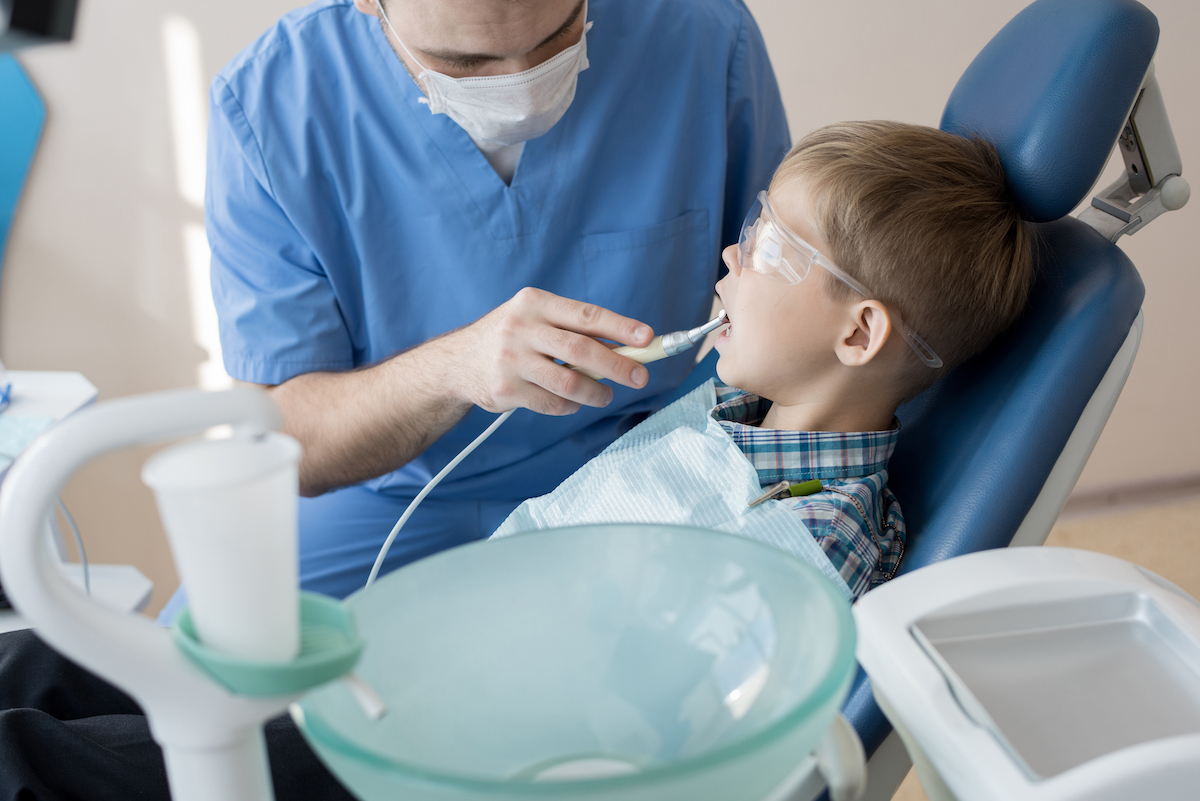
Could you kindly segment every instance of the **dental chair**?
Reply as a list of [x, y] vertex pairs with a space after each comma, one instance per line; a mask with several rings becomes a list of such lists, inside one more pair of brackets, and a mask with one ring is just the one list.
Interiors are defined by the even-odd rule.
[[[1014, 327], [987, 351], [958, 368], [898, 412], [904, 431], [890, 465], [890, 485], [902, 503], [910, 535], [900, 572], [904, 573], [962, 554], [1005, 546], [1043, 544], [1095, 445], [1129, 373], [1141, 336], [1144, 287], [1135, 267], [1115, 243], [1121, 235], [1137, 231], [1163, 211], [1179, 208], [1188, 200], [1188, 189], [1152, 66], [1159, 30], [1155, 15], [1134, 0], [1036, 0], [1001, 30], [972, 62], [951, 94], [939, 127], [950, 132], [981, 135], [996, 144], [1014, 195], [1035, 230], [1037, 279], [1028, 308]], [[844, 709], [871, 755], [889, 736], [890, 729], [861, 670]], [[869, 797], [888, 798], [907, 772], [908, 759], [893, 733], [887, 750], [870, 767], [878, 789], [869, 787]], [[1097, 196], [1078, 219], [1066, 216], [1090, 193], [1116, 142], [1127, 165], [1123, 176]]]
[[[1152, 65], [1159, 32], [1156, 16], [1134, 0], [1036, 0], [1004, 27], [972, 62], [952, 92], [941, 121], [942, 130], [985, 137], [998, 148], [1012, 192], [1035, 230], [1037, 280], [1026, 312], [1000, 340], [897, 411], [904, 430], [889, 466], [889, 484], [902, 504], [910, 536], [900, 570], [901, 574], [962, 554], [1012, 545], [1042, 545], [1095, 445], [1130, 371], [1142, 331], [1143, 284], [1133, 264], [1114, 243], [1122, 235], [1137, 231], [1160, 213], [1183, 206], [1189, 193]], [[867, 675], [860, 669], [843, 711], [858, 732], [870, 757], [867, 799], [889, 799], [910, 768], [909, 757], [874, 700]], [[1075, 219], [1067, 216], [1089, 194], [1116, 143], [1125, 159], [1126, 172]], [[708, 355], [696, 372], [697, 379], [715, 374], [715, 354]]]

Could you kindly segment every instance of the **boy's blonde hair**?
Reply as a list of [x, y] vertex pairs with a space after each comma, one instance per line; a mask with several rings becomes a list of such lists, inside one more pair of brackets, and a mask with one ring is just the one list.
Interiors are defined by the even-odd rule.
[[[900, 401], [916, 396], [946, 371], [978, 352], [1013, 322], [1026, 304], [1033, 278], [1031, 236], [1009, 192], [997, 152], [991, 144], [926, 127], [893, 122], [843, 122], [811, 132], [793, 147], [772, 178], [771, 189], [798, 180], [807, 190], [809, 222], [831, 251], [825, 255], [864, 285], [921, 336], [944, 361], [942, 369], [932, 370], [911, 354]], [[825, 274], [825, 286], [840, 298], [853, 292], [841, 282]]]

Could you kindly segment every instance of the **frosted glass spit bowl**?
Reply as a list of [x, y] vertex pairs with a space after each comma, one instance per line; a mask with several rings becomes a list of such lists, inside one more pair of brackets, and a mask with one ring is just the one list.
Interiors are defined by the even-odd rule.
[[293, 707], [293, 715], [310, 744], [346, 787], [363, 800], [446, 801], [453, 799], [620, 799], [624, 801], [757, 801], [783, 782], [823, 737], [846, 694], [854, 672], [854, 628], [848, 603], [828, 580], [799, 559], [746, 539], [707, 530], [666, 526], [606, 525], [553, 530], [466, 545], [411, 564], [347, 599], [367, 644], [356, 672], [374, 687], [389, 708], [382, 720], [369, 721], [341, 681], [313, 691]]

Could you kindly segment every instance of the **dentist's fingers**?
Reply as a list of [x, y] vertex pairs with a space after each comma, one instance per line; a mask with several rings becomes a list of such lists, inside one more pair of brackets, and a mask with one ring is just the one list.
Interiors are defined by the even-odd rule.
[[591, 304], [582, 303], [534, 289], [524, 289], [500, 307], [471, 324], [446, 336], [444, 344], [452, 368], [445, 375], [448, 393], [494, 412], [523, 406], [545, 414], [560, 415], [574, 413], [582, 404], [601, 408], [611, 402], [613, 389], [554, 361], [559, 360], [634, 388], [644, 386], [648, 377], [644, 367], [615, 353], [592, 337], [602, 337], [640, 346], [651, 341], [653, 333], [647, 325]]
[[612, 340], [624, 345], [647, 346], [653, 338], [653, 330], [642, 322], [616, 313], [602, 307], [528, 288], [513, 298], [518, 302], [531, 304], [543, 310], [548, 326], [539, 330], [542, 337], [541, 350], [554, 358], [591, 375], [633, 388], [641, 388], [648, 381], [648, 372], [639, 363], [614, 353], [611, 346], [596, 342], [595, 337]]
[[643, 347], [653, 339], [653, 330], [644, 323], [596, 305], [558, 296], [539, 290], [527, 288], [514, 297], [522, 302], [529, 302], [540, 306], [544, 311], [546, 322], [557, 328], [582, 334], [586, 336], [612, 340], [622, 344]]
[[596, 376], [636, 389], [643, 387], [648, 379], [648, 371], [641, 364], [615, 352], [613, 348], [590, 337], [556, 328], [546, 327], [538, 330], [541, 351], [590, 377]]

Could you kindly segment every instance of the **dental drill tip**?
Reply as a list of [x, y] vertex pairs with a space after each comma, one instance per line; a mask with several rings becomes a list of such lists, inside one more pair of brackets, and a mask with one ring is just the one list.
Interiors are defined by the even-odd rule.
[[[672, 356], [690, 349], [701, 342], [705, 336], [728, 323], [728, 317], [723, 308], [720, 314], [715, 318], [704, 324], [693, 329], [676, 331], [663, 335], [660, 339], [665, 356]], [[623, 350], [619, 348], [616, 352], [624, 355]]]
[[721, 313], [714, 319], [702, 325], [685, 332], [678, 332], [672, 335], [667, 335], [673, 337], [679, 337], [685, 340], [689, 344], [683, 345], [681, 349], [687, 349], [697, 344], [707, 335], [728, 323], [728, 318], [723, 309]]
[[696, 329], [693, 329], [694, 332], [700, 332], [702, 337], [718, 329], [723, 325], [728, 324], [728, 316], [725, 310], [721, 309], [720, 313], [712, 320]]

